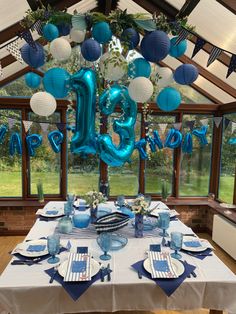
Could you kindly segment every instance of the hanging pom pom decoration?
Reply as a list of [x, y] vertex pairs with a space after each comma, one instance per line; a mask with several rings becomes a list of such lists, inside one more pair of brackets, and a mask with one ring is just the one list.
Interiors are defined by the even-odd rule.
[[153, 93], [154, 88], [152, 83], [148, 78], [144, 77], [138, 77], [130, 81], [130, 83], [128, 89], [129, 95], [131, 98], [132, 99], [137, 102], [144, 103], [150, 99]]
[[34, 68], [37, 68], [43, 66], [45, 61], [45, 55], [43, 46], [36, 42], [35, 43], [36, 49], [33, 48], [28, 44], [27, 43], [23, 45], [23, 47], [19, 50], [21, 51], [21, 55], [25, 63]]
[[177, 45], [175, 45], [176, 39], [177, 41], [178, 35], [177, 37], [173, 37], [170, 41], [170, 48], [169, 55], [173, 57], [177, 58], [183, 55], [185, 52], [187, 48], [187, 40], [183, 40]]
[[182, 149], [183, 153], [190, 154], [192, 154], [193, 144], [192, 138], [192, 134], [188, 132], [185, 136], [183, 142]]
[[63, 141], [64, 137], [63, 133], [58, 130], [57, 130], [50, 132], [48, 135], [48, 139], [52, 148], [55, 153], [59, 153], [61, 150], [61, 145]]
[[78, 43], [82, 43], [84, 41], [86, 33], [86, 31], [82, 31], [74, 28], [72, 28], [70, 32], [70, 37], [72, 41]]
[[7, 131], [7, 127], [4, 125], [3, 124], [0, 128], [0, 143], [1, 145], [3, 141], [6, 133]]
[[55, 59], [59, 61], [63, 61], [69, 59], [72, 51], [70, 43], [65, 39], [63, 38], [57, 38], [53, 40], [50, 45], [50, 52]]
[[65, 69], [61, 68], [52, 68], [45, 73], [43, 80], [43, 84], [46, 91], [51, 94], [56, 98], [63, 98], [67, 96], [69, 91], [69, 85], [70, 75]]
[[85, 40], [82, 44], [81, 49], [82, 56], [83, 56], [85, 60], [90, 61], [92, 62], [98, 60], [101, 55], [101, 47], [99, 43], [95, 40], [90, 38], [90, 39]]
[[144, 36], [141, 42], [141, 52], [143, 56], [146, 60], [151, 62], [155, 62], [155, 63], [163, 59], [168, 55], [170, 47], [170, 41], [166, 33], [162, 31], [157, 30], [147, 34]]
[[38, 134], [34, 134], [26, 136], [26, 142], [29, 155], [29, 156], [34, 157], [35, 155], [35, 149], [39, 147], [42, 143], [42, 136]]
[[207, 131], [208, 127], [209, 126], [202, 126], [200, 130], [194, 129], [196, 130], [193, 130], [192, 134], [196, 136], [199, 139], [200, 143], [200, 144], [202, 147], [208, 144], [208, 142], [206, 136]]
[[174, 80], [178, 83], [184, 85], [189, 85], [191, 84], [197, 79], [198, 75], [198, 68], [191, 64], [184, 64], [178, 67], [177, 68], [174, 73]]
[[55, 98], [50, 94], [46, 92], [37, 92], [31, 97], [30, 102], [30, 106], [33, 112], [41, 116], [45, 116], [47, 117], [54, 113], [55, 109], [56, 111], [56, 106], [57, 106]]
[[59, 31], [56, 25], [52, 24], [53, 23], [49, 23], [43, 26], [43, 36], [46, 40], [50, 42], [59, 37]]
[[37, 74], [33, 72], [30, 72], [25, 75], [25, 82], [27, 86], [33, 89], [35, 89], [39, 87], [41, 82], [41, 76], [40, 76]]
[[160, 67], [162, 68], [158, 68], [156, 75], [158, 76], [158, 81], [157, 83], [158, 87], [165, 87], [173, 83], [174, 82], [173, 78], [173, 74], [171, 69], [167, 67]]
[[95, 24], [92, 29], [92, 36], [98, 43], [102, 44], [106, 43], [110, 41], [112, 37], [112, 32], [108, 23], [106, 22], [99, 22]]
[[19, 153], [17, 154], [22, 155], [22, 146], [21, 139], [19, 133], [15, 132], [11, 134], [9, 146], [9, 150], [10, 156], [14, 156], [15, 153]]
[[[124, 66], [127, 62], [125, 58], [120, 54], [116, 55], [112, 52], [108, 52], [101, 56], [101, 58], [99, 64], [100, 71], [103, 77], [107, 80], [116, 81], [120, 79], [125, 75], [126, 71], [125, 66]], [[114, 62], [115, 59], [115, 64]]]
[[59, 32], [59, 36], [65, 36], [69, 35], [71, 29], [71, 25], [67, 23], [61, 23], [57, 25], [57, 26]]
[[150, 63], [143, 58], [138, 58], [136, 59], [130, 63], [129, 64], [128, 69], [128, 73], [129, 77], [133, 78], [140, 77], [144, 77], [148, 78], [150, 76], [151, 72], [151, 67]]
[[126, 43], [129, 50], [131, 50], [137, 47], [139, 43], [140, 39], [140, 35], [139, 34], [135, 29], [131, 28], [128, 28], [124, 30], [121, 35], [121, 41]]
[[182, 141], [182, 135], [180, 131], [175, 129], [170, 129], [170, 130], [167, 136], [165, 141], [165, 145], [163, 146], [168, 147], [174, 149], [180, 146]]
[[181, 102], [181, 96], [179, 92], [179, 91], [174, 88], [170, 87], [166, 87], [159, 93], [157, 97], [156, 102], [159, 108], [164, 111], [171, 111], [176, 110], [179, 106]]
[[143, 160], [148, 158], [148, 156], [145, 150], [146, 141], [145, 139], [141, 139], [137, 142], [135, 142], [135, 149], [137, 149], [139, 151], [141, 159], [143, 159]]

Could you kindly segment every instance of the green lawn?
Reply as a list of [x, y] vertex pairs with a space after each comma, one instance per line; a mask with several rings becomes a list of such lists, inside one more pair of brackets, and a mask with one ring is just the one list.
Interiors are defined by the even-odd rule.
[[[138, 179], [136, 175], [132, 174], [110, 173], [110, 195], [117, 195], [122, 194], [129, 195], [136, 195], [138, 191]], [[99, 176], [98, 173], [78, 174], [72, 174], [68, 175], [68, 191], [72, 193], [83, 194], [92, 189], [98, 189], [98, 180]], [[1, 173], [0, 196], [21, 196], [21, 172], [12, 172], [2, 171]], [[44, 192], [50, 194], [57, 194], [59, 190], [59, 177], [57, 173], [32, 173], [32, 192], [33, 194], [37, 193], [36, 188], [36, 184], [40, 178], [43, 183]], [[198, 179], [193, 177], [192, 175], [190, 184], [182, 183], [180, 190], [180, 196], [203, 196], [207, 195], [208, 187], [208, 179], [205, 175]], [[221, 177], [220, 186], [220, 198], [227, 202], [232, 202], [233, 194], [234, 177], [225, 176]], [[149, 192], [161, 191], [161, 181], [157, 179], [157, 176], [149, 174], [149, 178], [146, 185], [146, 191]]]

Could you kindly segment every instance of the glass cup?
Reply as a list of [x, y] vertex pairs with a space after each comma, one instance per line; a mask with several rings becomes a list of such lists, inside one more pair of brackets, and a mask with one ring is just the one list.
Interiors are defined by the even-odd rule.
[[144, 197], [145, 203], [146, 201], [148, 203], [148, 207], [150, 207], [151, 203], [151, 196], [149, 195], [145, 195]]
[[64, 204], [64, 214], [68, 217], [72, 214], [73, 208], [73, 203], [72, 203], [68, 201]]
[[179, 232], [171, 232], [171, 237], [170, 248], [176, 251], [173, 253], [171, 253], [171, 256], [176, 259], [181, 259], [182, 255], [177, 252], [182, 248], [183, 238], [183, 234]]
[[110, 250], [111, 246], [111, 234], [107, 232], [104, 232], [100, 234], [98, 239], [98, 243], [101, 249], [103, 250], [104, 254], [100, 256], [100, 259], [103, 260], [108, 260], [112, 257], [106, 253]]
[[55, 235], [55, 234], [47, 237], [47, 245], [48, 251], [51, 256], [47, 261], [51, 264], [57, 263], [61, 260], [59, 258], [55, 256], [55, 255], [59, 253], [60, 247], [60, 239], [59, 235]]
[[161, 212], [163, 213], [159, 213], [159, 222], [158, 224], [159, 228], [163, 230], [160, 234], [162, 237], [167, 237], [168, 235], [169, 234], [165, 231], [169, 228], [170, 219], [170, 215], [169, 212]]
[[72, 202], [72, 204], [75, 200], [75, 195], [73, 194], [67, 194], [67, 201]]
[[125, 204], [125, 196], [123, 195], [119, 195], [118, 197], [117, 195], [117, 200], [116, 205], [120, 207], [124, 206]]

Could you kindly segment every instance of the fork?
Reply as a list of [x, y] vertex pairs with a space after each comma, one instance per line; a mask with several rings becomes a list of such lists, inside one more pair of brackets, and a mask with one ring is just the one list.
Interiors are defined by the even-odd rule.
[[49, 283], [53, 283], [55, 277], [58, 271], [58, 269], [59, 265], [55, 266], [54, 269], [53, 274], [52, 274], [50, 279], [49, 282]]

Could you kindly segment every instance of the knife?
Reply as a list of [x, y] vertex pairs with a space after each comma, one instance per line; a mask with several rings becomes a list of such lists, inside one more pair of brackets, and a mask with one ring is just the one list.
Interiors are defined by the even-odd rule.
[[108, 262], [107, 269], [107, 280], [110, 281], [111, 281], [111, 274], [110, 276], [111, 272], [110, 265]]
[[55, 277], [58, 271], [58, 269], [59, 265], [54, 267], [54, 272], [53, 272], [49, 281], [49, 283], [53, 283]]
[[105, 273], [104, 275], [105, 268], [102, 266], [100, 270], [100, 276], [101, 282], [104, 282], [104, 277]]
[[29, 265], [38, 264], [42, 264], [38, 262], [34, 262], [33, 260], [15, 260], [11, 262], [11, 265]]

